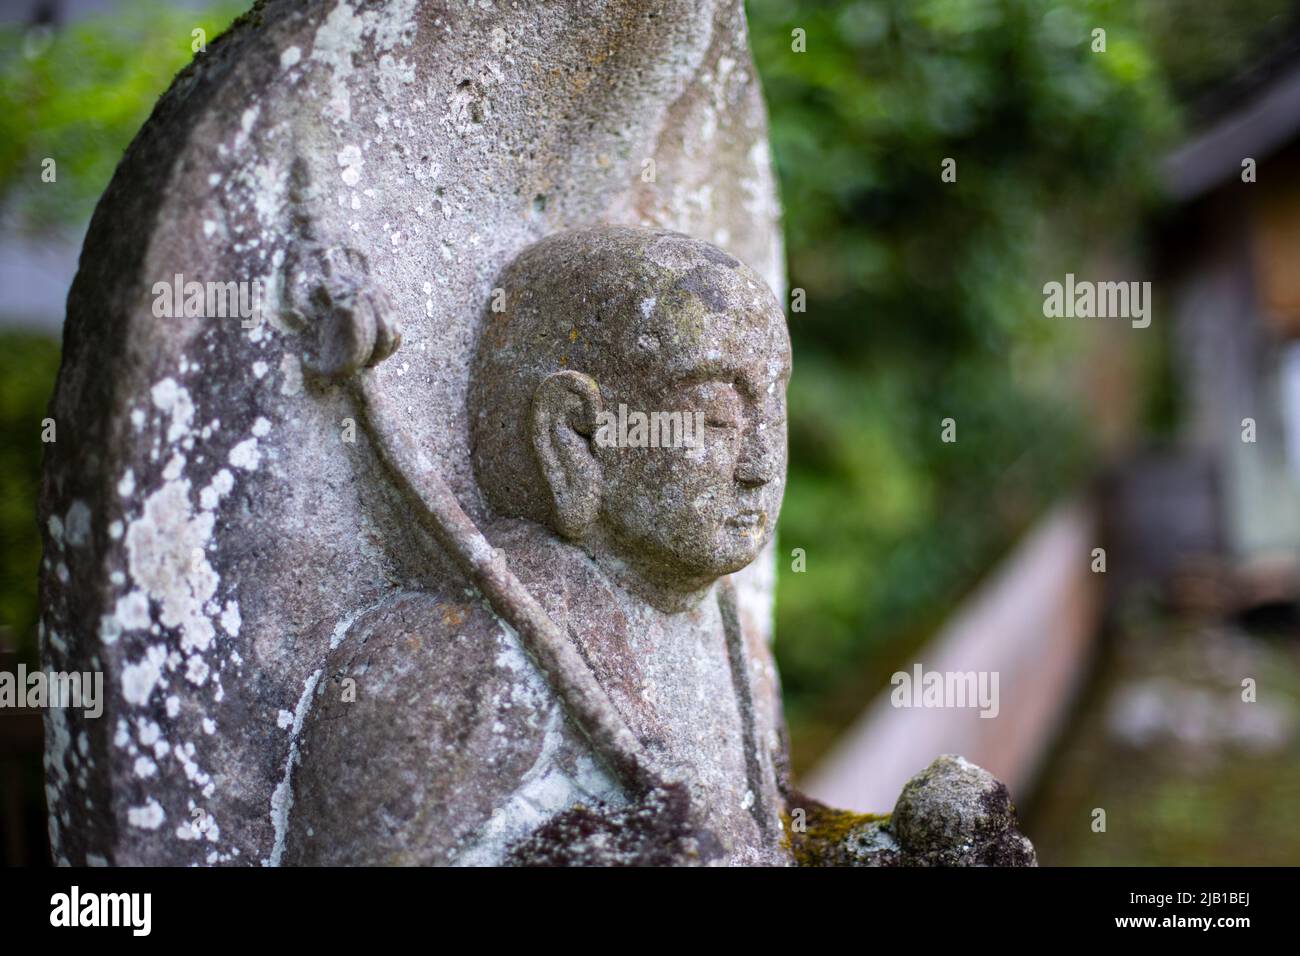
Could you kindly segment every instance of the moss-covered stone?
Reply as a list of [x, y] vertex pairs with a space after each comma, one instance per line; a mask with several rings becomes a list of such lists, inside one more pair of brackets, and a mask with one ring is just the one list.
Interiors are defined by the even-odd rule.
[[785, 819], [790, 849], [799, 866], [1036, 866], [1036, 856], [1030, 841], [1019, 832], [1015, 810], [1006, 787], [986, 771], [958, 756], [942, 755], [904, 787], [892, 814], [878, 815], [832, 809], [814, 800], [798, 797]]
[[784, 816], [790, 848], [799, 866], [893, 866], [899, 864], [898, 845], [889, 831], [890, 815], [864, 814], [834, 809], [804, 797], [802, 806]]

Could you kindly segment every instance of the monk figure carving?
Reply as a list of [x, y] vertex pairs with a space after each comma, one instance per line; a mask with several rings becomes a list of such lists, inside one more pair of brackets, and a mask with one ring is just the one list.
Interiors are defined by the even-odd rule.
[[336, 640], [300, 735], [283, 862], [336, 864], [789, 864], [799, 856], [784, 816], [792, 809], [777, 675], [766, 641], [747, 620], [729, 576], [755, 561], [773, 538], [786, 471], [786, 391], [792, 359], [784, 314], [768, 286], [745, 265], [705, 242], [665, 231], [600, 226], [550, 236], [521, 253], [500, 276], [500, 310], [486, 309], [471, 373], [468, 406], [474, 471], [494, 519], [477, 530], [440, 491], [421, 491], [417, 452], [370, 420], [415, 499], [441, 518], [441, 536], [471, 569], [469, 585], [440, 591], [401, 591], [359, 614]]

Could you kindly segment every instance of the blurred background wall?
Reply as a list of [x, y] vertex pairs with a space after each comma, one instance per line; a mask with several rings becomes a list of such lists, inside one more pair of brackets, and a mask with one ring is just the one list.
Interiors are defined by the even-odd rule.
[[[749, 0], [751, 42], [764, 85], [785, 212], [796, 372], [789, 391], [791, 467], [780, 531], [777, 644], [798, 773], [810, 788], [882, 812], [897, 782], [944, 750], [963, 750], [1009, 780], [1044, 863], [1300, 862], [1300, 831], [1278, 807], [1300, 801], [1300, 658], [1295, 640], [1296, 557], [1300, 552], [1300, 324], [1297, 287], [1300, 19], [1291, 0]], [[245, 4], [140, 0], [8, 0], [0, 19], [0, 666], [36, 662], [37, 488], [41, 422], [57, 368], [63, 306], [86, 221], [123, 150], [190, 51], [195, 27], [214, 38]], [[9, 862], [45, 859], [38, 719], [0, 710], [0, 854]], [[1000, 716], [902, 711], [887, 704], [892, 673], [924, 667], [998, 671], [1004, 675]], [[1065, 278], [1153, 282], [1153, 322], [1044, 317], [1043, 285]], [[1241, 678], [1258, 680], [1259, 699], [1242, 707]], [[43, 158], [58, 157], [57, 183], [41, 181]], [[1241, 182], [1241, 160], [1257, 159], [1256, 181]], [[1242, 442], [1242, 419], [1256, 421], [1256, 442]], [[1106, 548], [1106, 572], [1092, 570], [1096, 547]], [[944, 419], [953, 419], [956, 441], [942, 441]]]

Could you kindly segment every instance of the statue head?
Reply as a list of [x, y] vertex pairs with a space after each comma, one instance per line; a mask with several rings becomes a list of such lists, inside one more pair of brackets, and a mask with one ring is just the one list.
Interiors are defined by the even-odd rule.
[[471, 372], [469, 407], [474, 468], [488, 502], [500, 515], [533, 519], [588, 550], [598, 562], [608, 562], [660, 588], [691, 592], [749, 564], [771, 538], [782, 499], [786, 465], [785, 391], [790, 371], [790, 349], [784, 314], [769, 287], [745, 265], [705, 242], [671, 232], [621, 227], [598, 227], [553, 235], [528, 248], [506, 268], [490, 303]]

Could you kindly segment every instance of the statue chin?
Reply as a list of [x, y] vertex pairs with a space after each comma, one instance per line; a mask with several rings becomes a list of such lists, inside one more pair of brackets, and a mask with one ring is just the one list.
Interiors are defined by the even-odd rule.
[[[754, 562], [769, 540], [767, 535], [739, 539], [727, 529], [720, 529], [710, 538], [702, 536], [692, 553], [675, 553], [669, 559], [678, 579], [685, 582], [707, 579], [710, 584], [719, 578], [740, 571]], [[699, 542], [713, 545], [703, 548], [698, 547]]]

